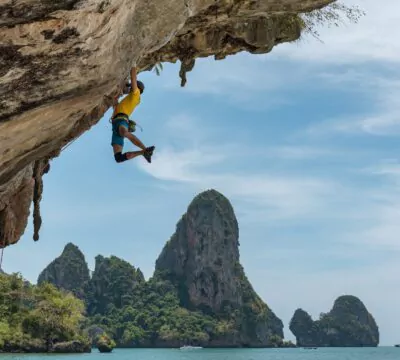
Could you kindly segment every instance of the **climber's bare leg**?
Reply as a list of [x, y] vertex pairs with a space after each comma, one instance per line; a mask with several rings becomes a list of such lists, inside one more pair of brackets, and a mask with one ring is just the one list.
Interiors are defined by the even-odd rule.
[[142, 150], [138, 151], [126, 152], [126, 155], [128, 160], [132, 159], [136, 157], [144, 154], [144, 152], [145, 151]]
[[[144, 154], [144, 150], [140, 150], [140, 151], [127, 152], [125, 153], [126, 155], [127, 160], [128, 160], [132, 159], [136, 157]], [[114, 155], [120, 153], [122, 153], [123, 147], [119, 145], [115, 144], [113, 146]]]
[[146, 148], [145, 146], [136, 136], [129, 132], [127, 128], [123, 126], [120, 126], [119, 129], [120, 136], [124, 137], [128, 139], [135, 145], [143, 150], [147, 149]]

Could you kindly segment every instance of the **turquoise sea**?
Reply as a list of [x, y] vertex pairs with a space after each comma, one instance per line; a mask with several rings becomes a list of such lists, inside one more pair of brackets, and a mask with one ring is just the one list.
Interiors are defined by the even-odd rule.
[[101, 360], [105, 359], [114, 360], [379, 360], [400, 360], [400, 348], [390, 347], [380, 347], [376, 348], [329, 348], [307, 349], [298, 348], [280, 349], [202, 349], [190, 350], [168, 349], [114, 349], [113, 353], [105, 354], [100, 354], [97, 349], [93, 349], [92, 353], [88, 354], [59, 355], [27, 354], [22, 355], [18, 354], [8, 354], [0, 355], [0, 359], [9, 360], [36, 360], [48, 358], [52, 360]]

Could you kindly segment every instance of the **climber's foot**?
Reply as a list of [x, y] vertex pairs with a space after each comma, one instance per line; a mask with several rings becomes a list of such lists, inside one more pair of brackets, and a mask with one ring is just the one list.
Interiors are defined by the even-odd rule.
[[146, 153], [147, 151], [152, 157], [155, 147], [156, 146], [150, 146], [152, 147], [147, 147], [146, 149]]
[[155, 148], [156, 147], [152, 146], [147, 148], [146, 149], [143, 154], [143, 155], [148, 162], [151, 163], [151, 158], [153, 154], [153, 152]]

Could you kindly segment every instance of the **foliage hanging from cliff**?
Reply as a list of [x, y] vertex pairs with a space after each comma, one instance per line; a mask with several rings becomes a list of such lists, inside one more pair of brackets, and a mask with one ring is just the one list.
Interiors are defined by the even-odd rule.
[[305, 13], [301, 14], [300, 17], [302, 24], [302, 32], [306, 34], [310, 34], [319, 40], [320, 40], [320, 35], [318, 31], [318, 27], [329, 26], [327, 27], [334, 26], [338, 27], [344, 23], [344, 19], [346, 19], [353, 23], [358, 23], [359, 19], [366, 13], [357, 6], [348, 6], [339, 2], [335, 2], [320, 9]]

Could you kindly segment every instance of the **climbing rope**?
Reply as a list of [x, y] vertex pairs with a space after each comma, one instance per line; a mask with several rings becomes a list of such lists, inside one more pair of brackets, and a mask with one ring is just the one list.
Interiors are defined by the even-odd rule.
[[66, 145], [61, 149], [61, 152], [64, 151], [64, 150], [78, 139], [78, 137], [75, 138], [75, 139]]
[[143, 132], [143, 128], [136, 122], [135, 121], [135, 126], [139, 127], [141, 131], [142, 132]]
[[1, 250], [0, 263], [0, 270], [2, 270], [2, 265], [4, 250], [4, 246]]

